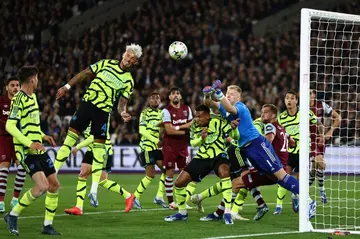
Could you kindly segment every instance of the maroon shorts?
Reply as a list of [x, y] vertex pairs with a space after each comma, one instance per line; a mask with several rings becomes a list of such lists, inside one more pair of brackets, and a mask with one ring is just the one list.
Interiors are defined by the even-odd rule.
[[13, 137], [11, 136], [5, 136], [1, 135], [0, 138], [0, 163], [4, 162], [8, 162], [11, 163], [13, 159], [14, 161], [16, 160], [16, 156], [13, 143]]
[[319, 139], [315, 139], [311, 138], [311, 147], [310, 158], [315, 157], [319, 155], [324, 155], [325, 153], [325, 145], [323, 143], [319, 143], [318, 140]]
[[178, 169], [183, 169], [186, 165], [186, 158], [189, 156], [187, 147], [179, 150], [179, 149], [174, 148], [167, 146], [163, 146], [162, 150], [163, 154], [163, 166], [167, 169], [175, 168], [175, 163]]
[[250, 189], [261, 186], [277, 184], [277, 182], [276, 178], [272, 178], [274, 177], [273, 175], [269, 176], [262, 174], [259, 171], [255, 170], [250, 170], [246, 173], [241, 175], [242, 179], [242, 180], [247, 188]]

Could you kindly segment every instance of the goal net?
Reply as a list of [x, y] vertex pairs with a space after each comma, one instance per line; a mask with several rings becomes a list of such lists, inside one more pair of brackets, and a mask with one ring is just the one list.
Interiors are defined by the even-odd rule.
[[[302, 9], [301, 16], [300, 69], [300, 111], [302, 116], [300, 124], [300, 208], [304, 210], [308, 207], [308, 195], [317, 202], [317, 212], [314, 218], [309, 223], [307, 210], [300, 211], [299, 226], [300, 231], [332, 232], [336, 231], [360, 234], [360, 140], [356, 138], [360, 127], [360, 103], [360, 44], [360, 16], [307, 9]], [[321, 184], [321, 168], [316, 170], [309, 166], [309, 158], [319, 160], [321, 141], [317, 141], [316, 148], [310, 147], [309, 114], [310, 107], [318, 117], [319, 121], [324, 125], [325, 133], [334, 130], [330, 139], [326, 139], [324, 159], [326, 163], [324, 183], [324, 188]], [[341, 122], [339, 127], [334, 127], [336, 116], [333, 110], [341, 116]], [[309, 172], [315, 176], [315, 181], [309, 187]], [[314, 92], [315, 104], [311, 105], [310, 93]], [[327, 198], [327, 203], [323, 203], [324, 199], [321, 190], [325, 191]], [[318, 125], [315, 136], [319, 137], [321, 130]], [[321, 167], [321, 163], [316, 165]]]

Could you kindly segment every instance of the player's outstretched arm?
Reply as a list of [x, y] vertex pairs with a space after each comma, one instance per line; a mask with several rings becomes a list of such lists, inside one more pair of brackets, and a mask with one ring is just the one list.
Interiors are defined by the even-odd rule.
[[83, 148], [88, 146], [94, 142], [94, 137], [95, 136], [91, 135], [84, 140], [75, 146], [72, 150], [72, 154], [75, 156], [78, 151]]
[[341, 117], [339, 113], [338, 113], [334, 110], [332, 110], [331, 115], [332, 121], [333, 119], [333, 124], [329, 130], [329, 131], [326, 132], [325, 137], [326, 139], [330, 139], [332, 137], [333, 133], [339, 126], [341, 122]]
[[220, 80], [216, 80], [216, 81], [212, 86], [212, 87], [215, 91], [215, 96], [221, 103], [226, 111], [227, 112], [231, 114], [235, 115], [237, 114], [237, 110], [235, 106], [233, 106], [230, 102], [224, 95], [221, 90], [221, 82]]
[[76, 75], [65, 85], [58, 89], [56, 96], [56, 100], [57, 100], [64, 96], [67, 91], [69, 91], [72, 86], [77, 84], [80, 81], [90, 78], [88, 77], [93, 78], [94, 74], [90, 68], [88, 66], [86, 69], [80, 72]]
[[220, 103], [218, 102], [213, 101], [212, 98], [211, 98], [214, 92], [214, 90], [211, 86], [207, 86], [203, 89], [204, 99], [203, 101], [205, 105], [214, 110], [218, 110], [220, 106]]

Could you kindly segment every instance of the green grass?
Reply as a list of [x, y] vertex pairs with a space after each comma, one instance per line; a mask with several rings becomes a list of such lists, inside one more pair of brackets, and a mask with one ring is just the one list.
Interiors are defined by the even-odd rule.
[[[208, 199], [204, 203], [206, 212], [202, 214], [194, 210], [190, 210], [188, 222], [164, 223], [164, 217], [174, 212], [167, 209], [162, 209], [151, 203], [156, 193], [158, 178], [151, 184], [140, 200], [144, 210], [134, 210], [127, 214], [123, 213], [124, 205], [124, 200], [120, 195], [109, 192], [99, 187], [99, 206], [96, 210], [90, 206], [88, 200], [85, 201], [84, 216], [74, 216], [64, 215], [64, 209], [76, 204], [76, 183], [77, 175], [73, 175], [60, 175], [61, 188], [59, 201], [59, 205], [54, 223], [55, 228], [63, 234], [63, 238], [173, 238], [195, 238], [224, 237], [229, 236], [247, 238], [252, 234], [284, 232], [295, 232], [298, 228], [298, 215], [293, 213], [290, 202], [290, 196], [286, 198], [282, 216], [273, 216], [276, 199], [276, 186], [261, 187], [262, 193], [271, 210], [263, 219], [257, 222], [251, 221], [236, 221], [233, 226], [225, 225], [221, 222], [200, 222], [199, 218], [215, 210], [216, 206], [220, 200], [220, 196]], [[21, 238], [48, 238], [40, 235], [44, 212], [44, 196], [22, 212], [22, 218], [18, 221]], [[129, 191], [134, 191], [143, 175], [114, 174], [109, 177], [118, 182]], [[346, 211], [341, 212], [338, 207], [346, 206], [353, 209], [355, 201], [340, 201], [330, 202], [325, 208], [318, 199], [318, 211], [322, 214], [328, 212], [331, 206], [334, 214], [339, 212], [342, 216]], [[330, 234], [312, 233], [298, 234], [293, 233], [281, 235], [262, 235], [250, 238], [284, 238], [288, 239], [301, 238], [328, 238]], [[338, 186], [350, 188], [354, 191], [346, 194], [350, 197], [360, 198], [360, 187], [353, 178], [347, 182], [333, 183], [332, 188], [337, 190]], [[253, 200], [249, 198], [246, 205], [241, 213], [243, 217], [253, 218], [256, 207]], [[202, 183], [197, 186], [196, 192], [199, 192], [215, 183], [218, 179], [213, 175], [206, 177]], [[10, 175], [8, 182], [9, 188], [6, 200], [8, 210], [12, 194], [14, 176]], [[317, 226], [325, 223], [337, 223], [338, 216], [331, 218], [317, 217]], [[12, 237], [6, 228], [6, 224], [2, 223], [0, 230], [0, 239]], [[347, 224], [354, 223], [356, 216], [356, 210], [348, 210], [348, 214], [354, 218], [347, 220]], [[28, 177], [25, 188], [30, 188], [33, 184]], [[333, 190], [331, 195], [333, 199], [340, 196]], [[360, 238], [360, 236], [351, 235], [346, 238]], [[341, 198], [345, 198], [346, 192], [341, 193]], [[359, 226], [359, 219], [353, 225]], [[342, 222], [345, 223], [345, 218], [341, 218]]]

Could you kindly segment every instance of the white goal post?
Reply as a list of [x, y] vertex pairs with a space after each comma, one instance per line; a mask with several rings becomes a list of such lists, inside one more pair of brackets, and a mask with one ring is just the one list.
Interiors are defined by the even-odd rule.
[[[360, 21], [360, 16], [354, 15], [308, 9], [301, 9], [300, 57], [300, 95], [299, 99], [301, 116], [300, 123], [300, 167], [299, 232], [306, 232], [310, 231], [331, 233], [335, 231], [348, 232], [352, 234], [360, 234], [360, 175], [360, 170], [354, 166], [360, 161], [360, 149], [350, 142], [350, 134], [344, 125], [341, 130], [346, 134], [336, 136], [342, 141], [337, 145], [327, 142], [333, 147], [326, 149], [325, 162], [327, 157], [342, 165], [343, 169], [334, 169], [329, 163], [326, 167], [325, 185], [328, 201], [325, 205], [319, 198], [319, 193], [316, 180], [310, 188], [309, 183], [309, 155], [310, 151], [309, 112], [309, 101], [310, 87], [316, 91], [322, 100], [331, 106], [340, 114], [346, 115], [347, 122], [354, 120], [355, 124], [348, 127], [354, 131], [358, 130], [360, 117], [357, 108], [352, 108], [360, 99]], [[312, 220], [308, 221], [308, 200], [309, 196], [317, 202], [317, 214]], [[331, 122], [331, 118], [327, 118], [327, 122]], [[354, 119], [351, 111], [355, 113]]]

